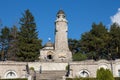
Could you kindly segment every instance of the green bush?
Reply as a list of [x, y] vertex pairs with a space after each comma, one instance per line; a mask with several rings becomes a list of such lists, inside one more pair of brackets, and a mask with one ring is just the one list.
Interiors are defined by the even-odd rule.
[[66, 80], [98, 80], [95, 78], [66, 78]]
[[68, 70], [68, 64], [65, 69]]
[[116, 80], [120, 80], [120, 77], [115, 77], [114, 79]]
[[96, 80], [96, 78], [82, 78], [79, 80]]
[[66, 80], [74, 80], [71, 78], [66, 78]]
[[110, 70], [108, 69], [101, 68], [97, 70], [97, 80], [115, 80]]
[[[66, 78], [66, 80], [98, 80], [95, 78]], [[117, 80], [120, 80], [120, 77], [116, 77], [113, 79]]]
[[34, 67], [29, 67], [31, 68], [29, 69], [34, 71]]

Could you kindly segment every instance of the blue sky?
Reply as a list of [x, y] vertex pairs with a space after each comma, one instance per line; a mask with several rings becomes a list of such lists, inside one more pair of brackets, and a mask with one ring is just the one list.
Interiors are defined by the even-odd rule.
[[49, 37], [51, 38], [52, 42], [54, 42], [54, 30], [55, 26], [54, 23], [56, 19], [56, 14], [61, 8], [66, 14], [66, 18], [67, 16], [69, 30], [68, 33], [68, 37], [71, 38], [76, 39], [80, 39], [81, 34], [90, 30], [93, 22], [97, 23], [101, 22], [109, 28], [109, 26], [112, 22], [119, 21], [120, 21], [120, 0], [0, 0], [0, 21], [3, 25], [4, 26], [12, 27], [14, 25], [19, 26], [19, 20], [26, 9], [29, 9], [32, 13], [34, 15], [37, 26], [37, 30], [40, 38], [43, 40], [43, 44], [47, 42]]

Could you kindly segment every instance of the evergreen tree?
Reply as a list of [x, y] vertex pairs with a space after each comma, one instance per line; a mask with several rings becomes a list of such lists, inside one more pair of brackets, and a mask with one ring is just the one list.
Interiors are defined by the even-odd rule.
[[120, 58], [120, 26], [119, 26], [115, 23], [111, 25], [110, 32], [109, 33], [111, 38], [109, 44], [109, 51], [111, 58]]
[[1, 52], [0, 57], [1, 55], [1, 60], [6, 60], [7, 59], [7, 55], [9, 46], [10, 38], [10, 29], [9, 28], [5, 26], [4, 29], [3, 27], [0, 33], [1, 34], [0, 37], [0, 43], [1, 47], [0, 48]]
[[17, 58], [16, 53], [17, 55], [18, 49], [18, 28], [15, 26], [13, 26], [10, 31], [10, 41], [9, 46], [10, 44], [8, 51], [8, 60], [16, 60]]
[[19, 52], [17, 54], [19, 60], [22, 61], [36, 61], [34, 60], [38, 59], [39, 54], [39, 50], [41, 47], [41, 40], [38, 39], [38, 32], [36, 30], [36, 24], [33, 16], [29, 10], [26, 10], [24, 14], [23, 15], [23, 16], [20, 20], [20, 25], [21, 25], [19, 34], [18, 35], [18, 48]]
[[110, 38], [107, 30], [105, 26], [101, 23], [97, 24], [99, 25], [93, 24], [92, 26], [92, 30], [90, 32], [93, 36], [93, 41], [92, 39], [93, 43], [93, 48], [94, 48], [96, 52], [94, 53], [96, 53], [98, 58], [101, 59], [108, 59], [108, 53], [107, 48], [106, 48]]
[[99, 59], [104, 58], [105, 59], [109, 57], [107, 56], [108, 54], [106, 47], [108, 43], [109, 39], [109, 35], [107, 30], [103, 24], [101, 23], [98, 24], [98, 25], [94, 23], [92, 26], [92, 29], [88, 32], [84, 33], [81, 38], [80, 43], [82, 52], [87, 54], [89, 59], [93, 58], [91, 59]]
[[68, 39], [68, 42], [69, 48], [73, 54], [79, 52], [80, 50], [80, 45], [79, 40], [73, 39]]
[[[120, 26], [115, 23], [111, 25], [110, 31], [107, 30], [105, 26], [101, 23], [97, 24], [93, 23], [92, 25], [92, 29], [88, 32], [83, 33], [80, 40], [75, 40], [69, 39], [69, 46], [72, 51], [76, 50], [74, 51], [77, 51], [74, 53], [82, 53], [86, 54], [86, 55], [88, 59], [92, 59], [96, 60], [99, 59], [105, 59], [109, 60], [113, 59], [114, 60], [116, 58], [120, 58]], [[74, 57], [74, 59], [77, 58], [79, 57]]]

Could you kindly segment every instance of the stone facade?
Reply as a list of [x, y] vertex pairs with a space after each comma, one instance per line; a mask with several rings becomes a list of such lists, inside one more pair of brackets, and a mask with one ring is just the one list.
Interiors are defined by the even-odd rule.
[[60, 62], [30, 62], [28, 63], [29, 67], [33, 67], [35, 70], [36, 71], [40, 71], [40, 67], [42, 71], [54, 71], [59, 70], [57, 71], [63, 70], [61, 71], [66, 70], [66, 65], [67, 67], [68, 63]]
[[41, 49], [40, 52], [40, 57], [39, 57], [41, 61], [53, 61], [54, 60], [53, 57], [55, 55], [54, 52], [55, 54], [54, 50], [53, 43], [51, 43], [50, 41], [44, 46], [45, 47]]
[[43, 61], [52, 61], [63, 62], [67, 62], [72, 61], [72, 54], [70, 50], [69, 51], [68, 42], [67, 34], [68, 30], [68, 26], [67, 23], [68, 23], [66, 19], [65, 13], [61, 10], [59, 10], [57, 14], [57, 18], [55, 22], [55, 46], [54, 44], [50, 42], [50, 39], [49, 41], [45, 46], [44, 48], [40, 50], [40, 60]]
[[80, 77], [96, 77], [97, 68], [98, 69], [100, 69], [102, 66], [102, 68], [111, 70], [112, 74], [113, 72], [114, 77], [120, 77], [120, 60], [111, 61], [103, 60], [95, 61], [91, 60], [88, 60], [84, 61], [74, 62], [70, 63], [70, 77], [77, 77], [75, 76]]
[[[40, 68], [42, 72], [47, 71], [66, 71], [67, 74], [66, 67], [66, 65], [67, 67], [69, 63], [70, 67], [70, 73], [69, 77], [73, 77], [71, 78], [78, 77], [96, 77], [97, 69], [98, 69], [102, 68], [111, 70], [112, 74], [113, 72], [114, 77], [120, 77], [120, 59], [118, 59], [113, 61], [101, 60], [97, 61], [91, 60], [79, 61], [71, 62], [67, 63], [69, 62], [38, 62], [28, 63], [29, 65], [29, 67], [34, 67], [35, 71], [40, 71]], [[65, 77], [65, 74], [64, 75]]]
[[0, 79], [13, 78], [23, 78], [27, 77], [27, 72], [26, 67], [27, 63], [22, 63], [18, 62], [20, 63], [16, 62], [9, 62], [5, 61], [7, 62], [0, 62]]
[[[67, 74], [66, 68], [66, 66], [70, 65], [70, 70], [69, 68], [70, 72], [69, 77], [72, 77], [73, 78], [77, 76], [78, 77], [96, 77], [97, 68], [98, 69], [102, 68], [100, 67], [111, 70], [115, 78], [116, 77], [120, 77], [120, 59], [112, 61], [102, 60], [96, 61], [92, 60], [88, 60], [75, 62], [68, 62], [70, 63], [66, 62], [27, 62], [29, 63], [23, 62], [0, 62], [0, 78], [4, 79], [5, 78], [28, 78], [31, 76], [27, 73], [30, 71], [26, 69], [28, 64], [28, 69], [31, 67], [33, 67], [36, 72], [41, 72], [41, 75], [43, 72], [44, 74], [45, 75], [44, 71], [45, 72], [52, 72], [56, 71], [61, 72], [66, 71]], [[66, 74], [61, 74], [65, 76]], [[37, 73], [39, 74], [40, 74], [40, 73]], [[62, 75], [61, 77], [63, 77]], [[29, 80], [31, 80], [30, 78]]]

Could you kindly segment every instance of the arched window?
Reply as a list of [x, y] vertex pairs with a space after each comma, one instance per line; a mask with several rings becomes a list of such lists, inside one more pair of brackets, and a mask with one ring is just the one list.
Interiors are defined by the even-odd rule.
[[101, 68], [108, 69], [107, 65], [101, 65], [100, 64], [99, 69]]
[[17, 78], [17, 75], [15, 71], [7, 71], [5, 74], [5, 78]]
[[80, 76], [81, 77], [85, 77], [83, 78], [88, 77], [89, 77], [89, 72], [86, 70], [81, 70], [79, 74]]

